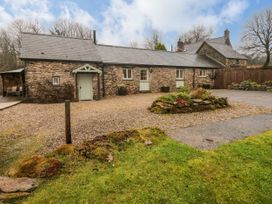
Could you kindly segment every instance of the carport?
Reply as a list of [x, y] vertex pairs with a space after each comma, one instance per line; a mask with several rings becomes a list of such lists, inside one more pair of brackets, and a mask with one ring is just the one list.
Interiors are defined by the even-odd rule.
[[13, 70], [0, 72], [0, 73], [2, 80], [2, 88], [3, 96], [24, 96], [25, 94], [25, 79], [24, 68], [21, 68]]

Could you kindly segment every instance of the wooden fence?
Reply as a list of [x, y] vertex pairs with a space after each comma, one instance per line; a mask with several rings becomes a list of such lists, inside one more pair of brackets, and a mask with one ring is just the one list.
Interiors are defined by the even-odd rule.
[[224, 69], [216, 70], [215, 74], [216, 78], [214, 84], [214, 88], [219, 89], [226, 89], [230, 85], [233, 83], [239, 83], [245, 80], [250, 80], [254, 81], [258, 83], [262, 83], [269, 80], [272, 80], [272, 69], [265, 69], [261, 68], [257, 69], [251, 69], [240, 68], [236, 69]]

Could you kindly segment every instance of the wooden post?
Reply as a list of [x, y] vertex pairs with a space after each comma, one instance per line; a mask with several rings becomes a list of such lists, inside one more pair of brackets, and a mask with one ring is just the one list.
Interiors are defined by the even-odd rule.
[[65, 100], [65, 126], [66, 140], [66, 144], [72, 144], [71, 131], [71, 127], [70, 112], [70, 100]]

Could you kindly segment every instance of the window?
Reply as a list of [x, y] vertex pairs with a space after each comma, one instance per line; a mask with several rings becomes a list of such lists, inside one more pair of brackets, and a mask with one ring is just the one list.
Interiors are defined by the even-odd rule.
[[143, 81], [147, 81], [148, 79], [148, 70], [146, 69], [142, 69], [140, 72], [140, 80]]
[[184, 79], [184, 70], [182, 69], [176, 69], [176, 79]]
[[202, 77], [206, 77], [206, 70], [202, 69], [200, 71], [200, 75], [198, 76]]
[[126, 80], [131, 80], [132, 78], [132, 69], [130, 68], [124, 68], [123, 71], [123, 79]]
[[59, 86], [60, 84], [60, 77], [58, 76], [53, 76], [52, 79], [52, 84], [55, 86]]

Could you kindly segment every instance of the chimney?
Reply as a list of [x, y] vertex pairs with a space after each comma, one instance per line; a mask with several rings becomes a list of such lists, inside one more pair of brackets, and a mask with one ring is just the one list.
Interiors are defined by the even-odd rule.
[[227, 28], [224, 32], [224, 35], [225, 39], [226, 39], [230, 37], [230, 32]]
[[96, 30], [93, 30], [93, 40], [94, 44], [97, 44], [96, 35]]
[[177, 52], [184, 52], [185, 50], [185, 44], [183, 41], [182, 42], [180, 38], [177, 43]]

